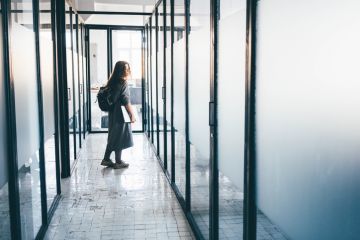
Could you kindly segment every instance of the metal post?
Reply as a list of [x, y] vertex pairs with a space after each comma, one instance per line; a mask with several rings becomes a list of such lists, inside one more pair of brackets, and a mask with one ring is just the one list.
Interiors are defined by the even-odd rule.
[[15, 102], [14, 79], [11, 70], [11, 56], [10, 52], [11, 46], [11, 23], [10, 2], [6, 0], [1, 1], [2, 7], [2, 25], [3, 29], [2, 33], [3, 41], [4, 76], [6, 111], [7, 152], [8, 160], [8, 179], [9, 197], [9, 201], [11, 236], [12, 239], [21, 239], [21, 228], [20, 207], [20, 203], [18, 179], [17, 147], [16, 119]]
[[217, 107], [218, 73], [218, 58], [219, 20], [219, 0], [211, 0], [211, 21], [210, 25], [211, 35], [211, 48], [210, 53], [211, 57], [210, 90], [210, 105], [209, 113], [210, 117], [209, 121], [210, 129], [210, 178], [210, 190], [210, 239], [219, 239], [219, 221], [218, 217], [219, 213], [219, 195], [218, 162], [218, 142], [217, 140], [218, 136]]
[[44, 140], [44, 125], [43, 102], [42, 92], [41, 69], [40, 49], [39, 24], [39, 4], [38, 0], [33, 0], [33, 15], [35, 38], [36, 69], [37, 79], [37, 86], [38, 104], [39, 130], [39, 139], [40, 143], [39, 156], [40, 180], [41, 195], [42, 225], [45, 226], [47, 225], [47, 205], [46, 182], [46, 175], [44, 145], [45, 145]]
[[255, 124], [255, 101], [256, 79], [256, 28], [257, 0], [247, 0], [246, 32], [246, 83], [245, 90], [246, 88], [245, 99], [245, 152], [244, 181], [245, 185], [244, 194], [244, 239], [249, 240], [256, 240], [256, 197], [256, 180], [255, 176], [256, 158]]
[[68, 107], [67, 75], [66, 54], [66, 39], [65, 10], [65, 0], [56, 0], [56, 38], [57, 62], [56, 60], [57, 67], [56, 71], [58, 80], [59, 92], [59, 111], [60, 129], [61, 161], [61, 177], [65, 178], [70, 176], [70, 163], [69, 140], [69, 125], [68, 114], [69, 116]]
[[190, 170], [191, 172], [190, 159], [190, 147], [189, 124], [189, 45], [190, 23], [190, 0], [184, 0], [185, 8], [185, 105], [186, 111], [185, 115], [186, 119], [185, 123], [186, 153], [186, 193], [185, 191], [186, 208], [187, 212], [191, 212], [191, 177]]

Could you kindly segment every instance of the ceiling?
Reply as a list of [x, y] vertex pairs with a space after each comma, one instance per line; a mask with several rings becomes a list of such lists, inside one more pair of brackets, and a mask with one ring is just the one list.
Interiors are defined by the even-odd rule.
[[73, 0], [74, 4], [79, 11], [111, 11], [132, 12], [151, 12], [153, 9], [155, 5], [157, 0]]

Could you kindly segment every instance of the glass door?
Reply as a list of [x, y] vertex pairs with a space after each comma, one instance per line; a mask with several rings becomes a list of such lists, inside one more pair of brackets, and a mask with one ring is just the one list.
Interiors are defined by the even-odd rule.
[[132, 131], [143, 131], [143, 90], [143, 43], [142, 44], [143, 34], [141, 29], [114, 29], [104, 28], [102, 29], [89, 29], [89, 58], [90, 90], [91, 110], [90, 115], [92, 132], [106, 132], [108, 128], [108, 113], [101, 111], [97, 103], [97, 94], [101, 86], [106, 84], [117, 61], [125, 61], [129, 63], [131, 70], [131, 76], [128, 82], [130, 93], [131, 103], [137, 115], [137, 121], [132, 126]]
[[130, 92], [130, 100], [133, 107], [137, 115], [137, 120], [132, 126], [132, 131], [143, 131], [143, 119], [142, 110], [143, 110], [142, 83], [142, 32], [138, 30], [111, 30], [112, 42], [112, 66], [111, 71], [112, 71], [117, 61], [125, 61], [129, 63], [131, 70], [131, 77], [128, 81], [129, 88]]

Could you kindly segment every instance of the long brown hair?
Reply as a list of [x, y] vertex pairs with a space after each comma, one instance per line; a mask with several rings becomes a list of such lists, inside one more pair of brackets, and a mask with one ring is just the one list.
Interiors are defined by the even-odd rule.
[[116, 63], [114, 69], [108, 81], [106, 86], [109, 87], [111, 87], [121, 80], [125, 80], [125, 77], [127, 77], [126, 66], [127, 65], [129, 69], [129, 73], [130, 71], [130, 66], [128, 62], [124, 61], [119, 61], [117, 62]]

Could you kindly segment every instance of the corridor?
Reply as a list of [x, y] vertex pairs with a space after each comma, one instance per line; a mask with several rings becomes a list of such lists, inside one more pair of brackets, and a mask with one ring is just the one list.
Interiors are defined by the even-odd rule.
[[127, 169], [121, 169], [115, 170], [101, 166], [100, 164], [106, 144], [106, 134], [90, 134], [81, 152], [70, 178], [62, 179], [62, 196], [58, 207], [49, 226], [45, 239], [158, 239], [195, 239], [188, 223], [174, 193], [171, 188], [146, 137], [142, 134], [134, 134], [135, 147], [124, 151], [123, 157], [131, 166]]

